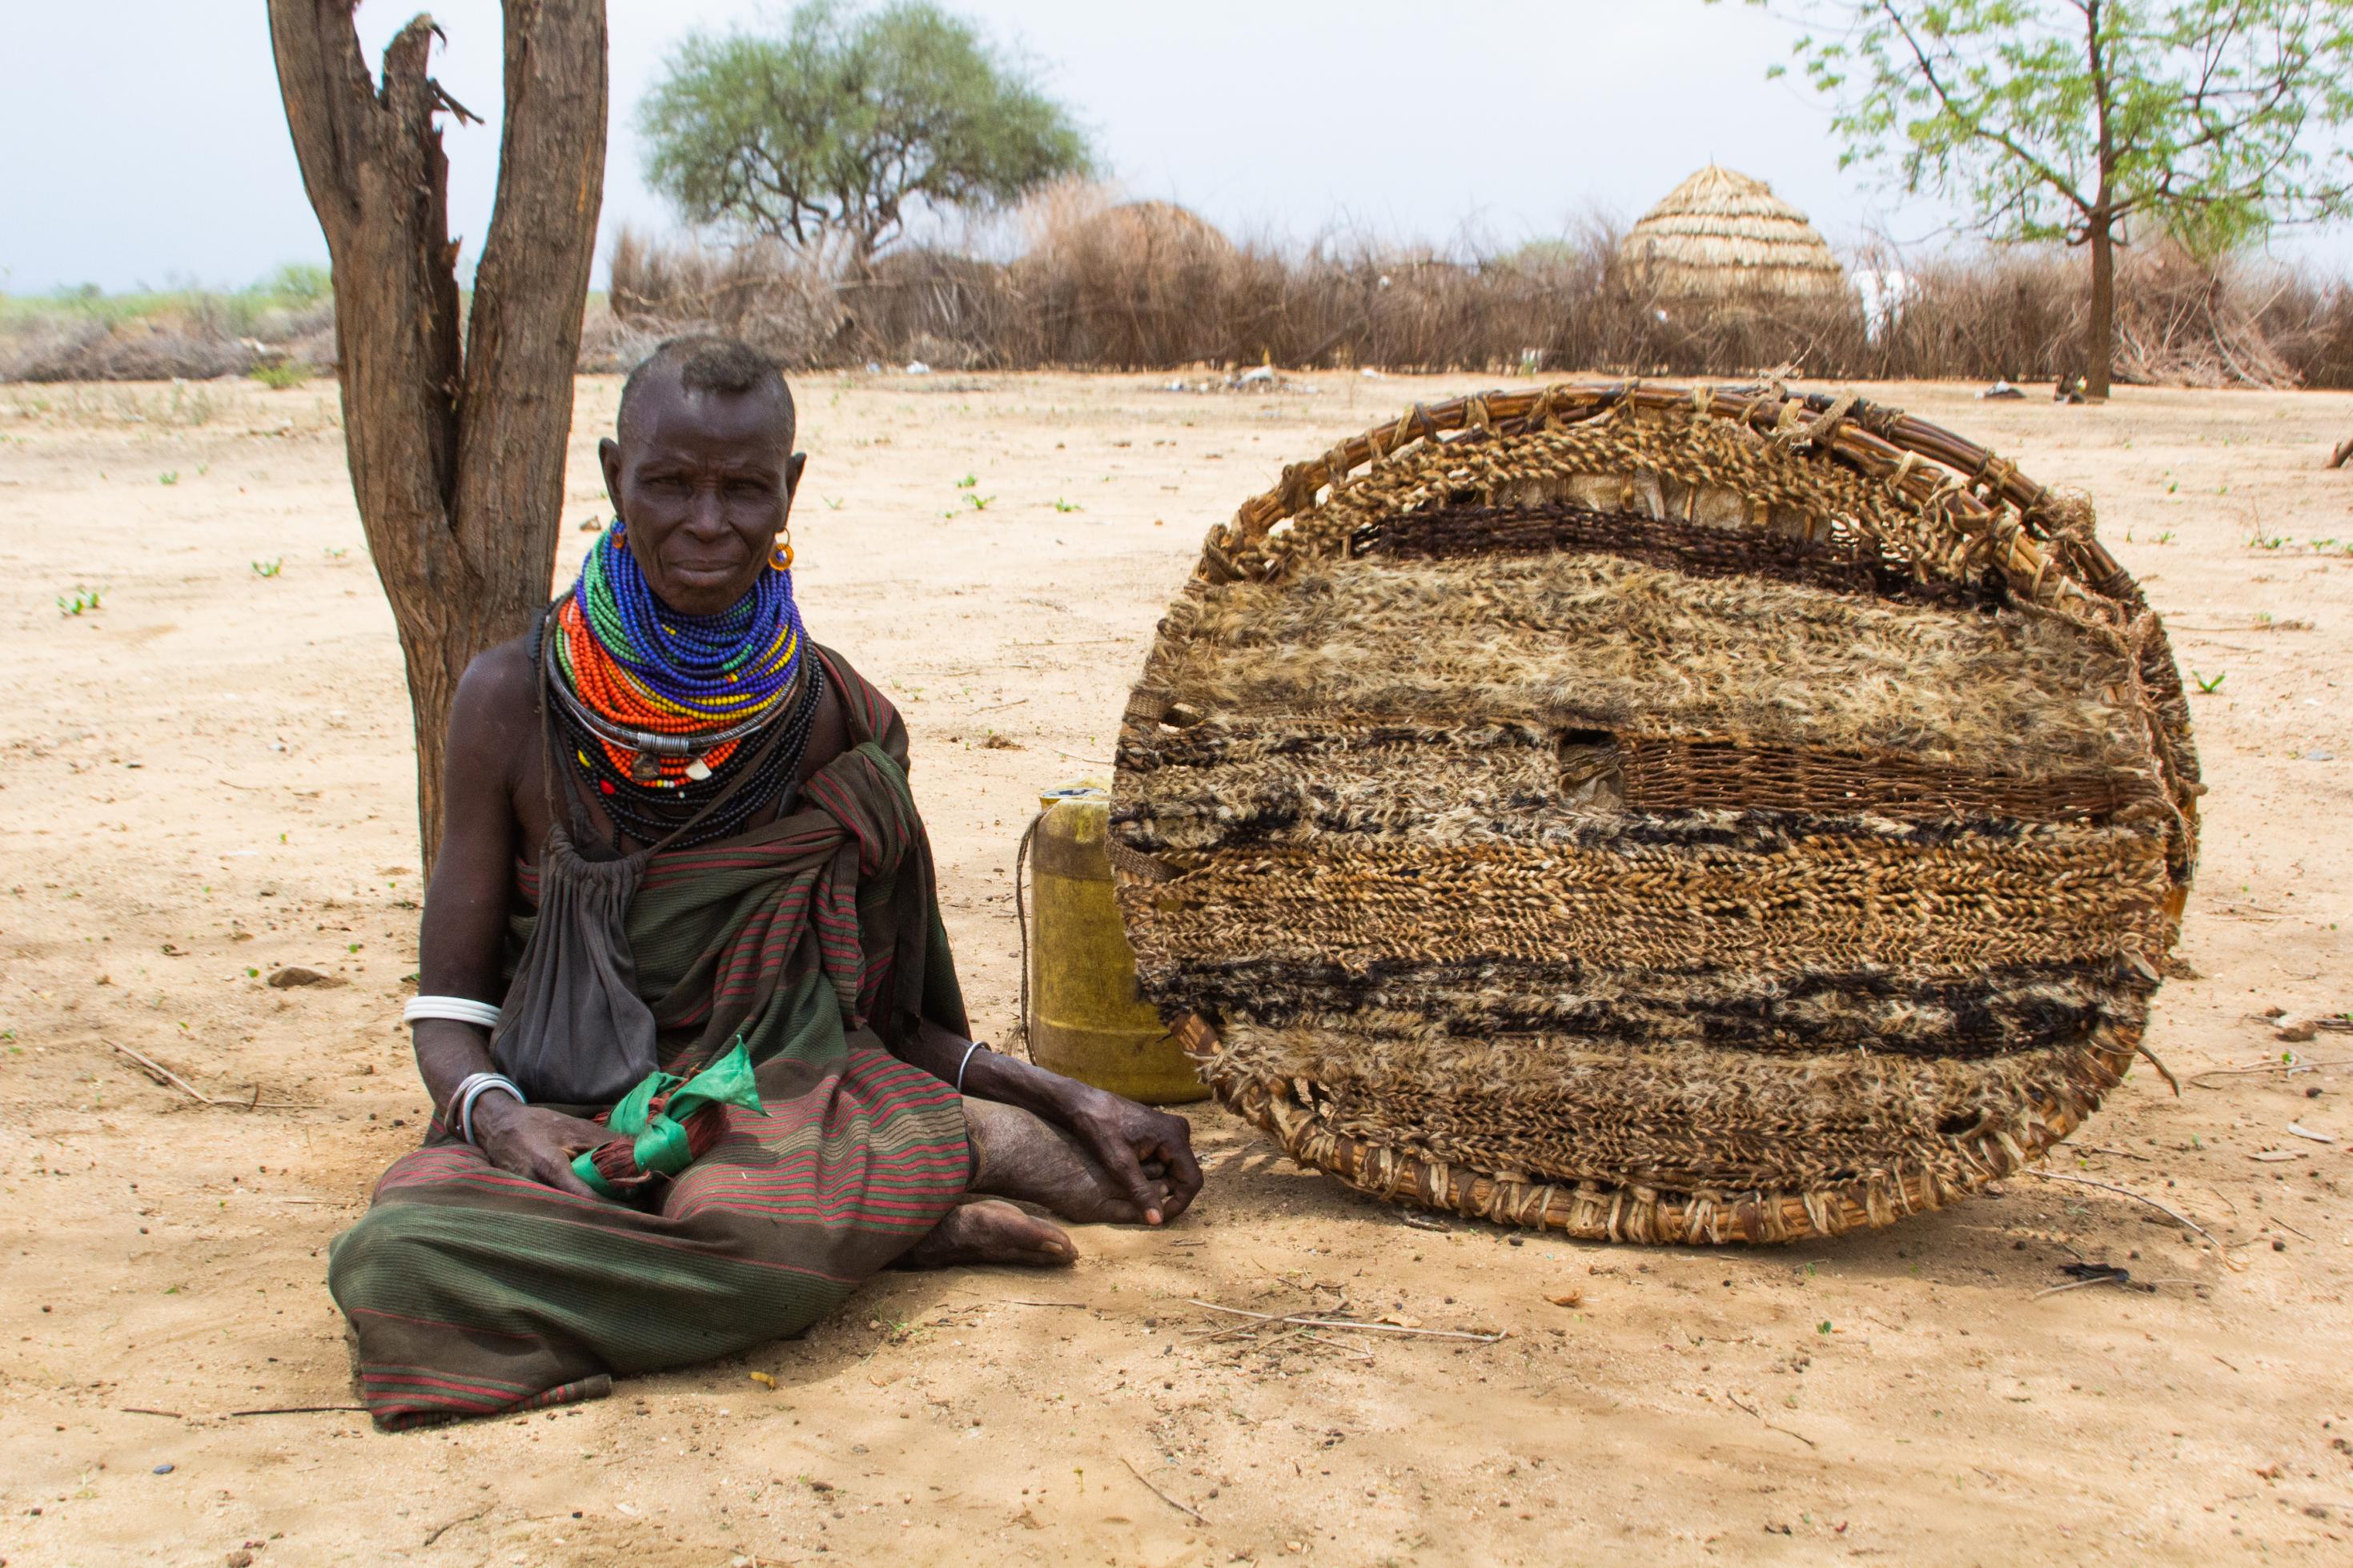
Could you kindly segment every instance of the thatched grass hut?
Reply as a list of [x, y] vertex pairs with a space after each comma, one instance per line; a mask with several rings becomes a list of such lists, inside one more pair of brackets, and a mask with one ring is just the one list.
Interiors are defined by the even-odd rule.
[[1628, 231], [1611, 267], [1612, 282], [1669, 299], [1728, 300], [1762, 296], [1829, 300], [1848, 294], [1852, 284], [1825, 240], [1800, 211], [1777, 197], [1764, 181], [1711, 163], [1682, 183]]

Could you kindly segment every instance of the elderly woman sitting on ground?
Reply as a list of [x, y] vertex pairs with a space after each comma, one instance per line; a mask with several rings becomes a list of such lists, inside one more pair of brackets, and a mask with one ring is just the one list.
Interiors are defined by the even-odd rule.
[[381, 1426], [531, 1408], [606, 1394], [611, 1376], [702, 1360], [800, 1331], [885, 1266], [1070, 1262], [1076, 1250], [1062, 1230], [1000, 1199], [1027, 1199], [1071, 1220], [1162, 1224], [1182, 1213], [1201, 1184], [1183, 1121], [993, 1052], [973, 1041], [936, 904], [931, 850], [909, 787], [906, 731], [891, 704], [839, 654], [807, 638], [793, 592], [787, 518], [803, 468], [790, 395], [775, 364], [743, 344], [708, 338], [667, 343], [629, 377], [602, 463], [617, 518], [533, 633], [479, 658], [462, 679], [451, 720], [445, 832], [422, 921], [421, 993], [409, 1008], [420, 1072], [438, 1110], [425, 1144], [384, 1174], [368, 1214], [333, 1244], [329, 1285], [355, 1331], [361, 1394]]

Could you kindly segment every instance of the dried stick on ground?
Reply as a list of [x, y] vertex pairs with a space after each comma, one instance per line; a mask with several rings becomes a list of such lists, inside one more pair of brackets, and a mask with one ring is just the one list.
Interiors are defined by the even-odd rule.
[[420, 828], [427, 875], [438, 847], [445, 728], [459, 677], [480, 651], [521, 634], [545, 600], [560, 522], [573, 384], [601, 199], [607, 104], [607, 27], [604, 0], [505, 0], [502, 139], [496, 199], [468, 306], [462, 310], [447, 218], [448, 168], [436, 120], [444, 112], [470, 117], [427, 72], [437, 26], [419, 15], [386, 46], [379, 85], [362, 54], [351, 0], [270, 0], [268, 16], [280, 84], [298, 162], [332, 256], [344, 427], [353, 489], [372, 555], [394, 610], [406, 664], [417, 740]]
[[249, 1110], [260, 1109], [300, 1109], [300, 1102], [259, 1101], [258, 1084], [247, 1102], [207, 1095], [158, 1062], [132, 1048], [111, 1041], [106, 1041], [111, 1048], [130, 1058], [152, 1079], [161, 1085], [177, 1088], [205, 1106], [219, 1106]]
[[1123, 1458], [1122, 1462], [1140, 1482], [1158, 1499], [1200, 1523], [1208, 1524], [1207, 1519], [1196, 1510], [1177, 1500], [1147, 1479], [1133, 1462]]
[[216, 1104], [213, 1098], [200, 1090], [161, 1064], [133, 1049], [109, 1040], [110, 1047], [139, 1065], [152, 1079], [167, 1087], [175, 1087], [203, 1104]]
[[2130, 1198], [2157, 1209], [2206, 1240], [2215, 1247], [2226, 1268], [2235, 1270], [2241, 1266], [2231, 1258], [2226, 1247], [2210, 1232], [2163, 1201], [2133, 1191], [2127, 1188], [2068, 1173], [2030, 1169], [2023, 1173], [2042, 1180], [2061, 1182], [2094, 1188]]
[[1283, 1315], [1257, 1313], [1188, 1298], [1188, 1303], [1215, 1311], [1270, 1323], [1293, 1324], [1310, 1328], [1323, 1328], [1467, 1341], [1481, 1343], [1495, 1343], [1504, 1337], [1504, 1332], [1480, 1333], [1459, 1331], [1434, 1330], [1384, 1323], [1368, 1322], [1302, 1315]]

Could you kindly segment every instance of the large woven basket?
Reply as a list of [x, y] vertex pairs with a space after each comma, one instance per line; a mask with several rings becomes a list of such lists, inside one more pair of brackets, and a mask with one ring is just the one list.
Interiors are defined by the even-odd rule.
[[2077, 1126], [2133, 1060], [2195, 862], [2197, 768], [2179, 679], [2158, 620], [2094, 534], [2091, 509], [1946, 431], [1854, 398], [1622, 384], [1497, 394], [1413, 411], [1303, 464], [1209, 534], [1199, 565], [1165, 618], [1122, 727], [1113, 809], [1113, 866], [1140, 978], [1223, 1101], [1303, 1162], [1379, 1197], [1597, 1237], [1637, 1241], [1770, 1241], [1838, 1233], [1943, 1205], [2033, 1160]]

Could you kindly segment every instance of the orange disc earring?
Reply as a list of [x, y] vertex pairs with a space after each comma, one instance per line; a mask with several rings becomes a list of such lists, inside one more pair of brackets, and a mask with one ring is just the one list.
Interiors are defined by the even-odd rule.
[[779, 571], [789, 571], [793, 565], [795, 555], [788, 531], [772, 547], [771, 563], [773, 568]]

